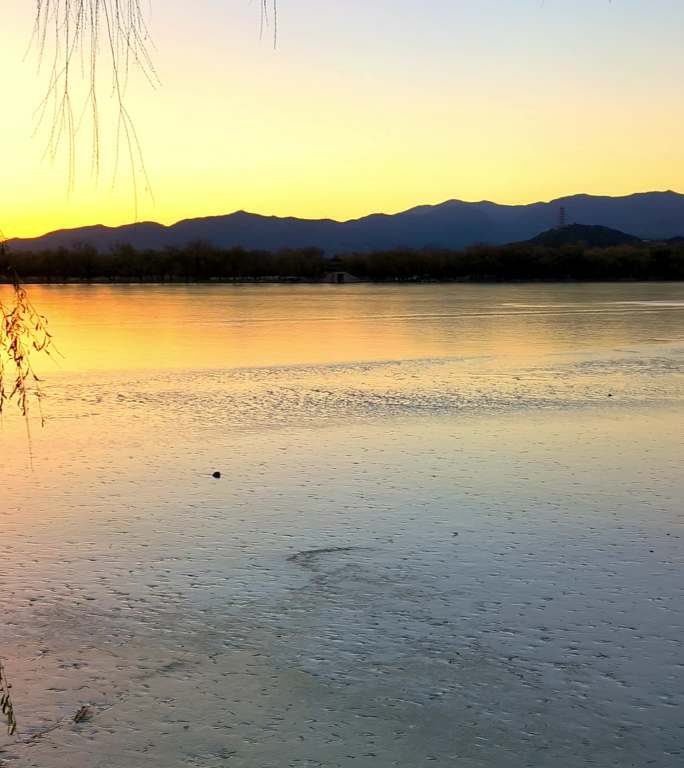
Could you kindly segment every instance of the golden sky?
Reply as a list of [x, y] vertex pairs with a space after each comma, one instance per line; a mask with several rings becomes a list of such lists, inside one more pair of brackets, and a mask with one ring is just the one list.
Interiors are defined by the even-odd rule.
[[[684, 59], [679, 35], [684, 27], [684, 4], [679, 0], [558, 0], [541, 4], [538, 0], [373, 0], [291, 0], [281, 3], [279, 43], [274, 52], [270, 39], [259, 40], [258, 9], [246, 0], [196, 0], [190, 9], [182, 0], [152, 0], [151, 25], [161, 86], [154, 90], [140, 77], [132, 77], [127, 101], [136, 123], [154, 196], [143, 194], [137, 217], [171, 223], [182, 218], [247, 210], [267, 214], [347, 219], [375, 211], [391, 212], [453, 198], [521, 203], [581, 192], [615, 195], [654, 189], [684, 189]], [[0, 227], [6, 236], [33, 236], [52, 229], [98, 223], [117, 225], [135, 219], [129, 175], [124, 165], [112, 185], [113, 139], [108, 84], [103, 78], [100, 91], [104, 166], [97, 180], [90, 173], [90, 136], [87, 122], [77, 140], [77, 183], [69, 193], [64, 153], [53, 163], [43, 157], [48, 129], [35, 131], [35, 111], [47, 82], [36, 70], [36, 55], [25, 55], [32, 24], [31, 2], [11, 0], [3, 8], [3, 44], [0, 51], [3, 103], [1, 143]]]

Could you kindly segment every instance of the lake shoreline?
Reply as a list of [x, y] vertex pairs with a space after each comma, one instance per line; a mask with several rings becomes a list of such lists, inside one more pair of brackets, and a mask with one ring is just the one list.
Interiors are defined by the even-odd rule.
[[[604, 280], [592, 279], [583, 280], [574, 278], [564, 279], [483, 279], [479, 278], [467, 279], [451, 279], [439, 280], [435, 279], [373, 280], [357, 278], [353, 281], [336, 282], [329, 280], [315, 280], [283, 277], [279, 278], [240, 279], [233, 280], [220, 278], [204, 280], [198, 279], [189, 280], [173, 279], [167, 280], [157, 279], [141, 280], [98, 278], [88, 280], [78, 279], [51, 280], [39, 277], [21, 277], [21, 283], [27, 285], [50, 286], [89, 285], [97, 286], [110, 285], [122, 286], [131, 285], [169, 286], [178, 285], [246, 285], [250, 286], [267, 285], [307, 285], [318, 286], [327, 285], [347, 287], [354, 285], [536, 285], [598, 285], [621, 284], [683, 284], [684, 279], [640, 278], [608, 278]], [[11, 285], [11, 281], [1, 278], [0, 285]]]

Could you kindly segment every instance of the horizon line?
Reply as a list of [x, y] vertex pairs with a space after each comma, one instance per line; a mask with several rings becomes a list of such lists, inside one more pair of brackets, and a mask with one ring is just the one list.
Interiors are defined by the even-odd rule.
[[480, 205], [487, 204], [505, 208], [520, 208], [551, 204], [578, 197], [595, 198], [607, 198], [617, 200], [644, 195], [661, 194], [672, 194], [684, 197], [684, 192], [679, 192], [670, 188], [661, 190], [655, 189], [628, 193], [619, 195], [597, 194], [580, 192], [544, 200], [535, 200], [525, 203], [499, 203], [489, 199], [469, 200], [458, 198], [449, 198], [436, 203], [420, 203], [395, 212], [373, 211], [347, 219], [337, 219], [330, 217], [307, 218], [303, 216], [270, 214], [238, 209], [225, 213], [201, 215], [181, 218], [169, 224], [165, 224], [151, 219], [138, 220], [116, 225], [108, 225], [99, 223], [60, 228], [46, 231], [39, 235], [27, 237], [16, 236], [4, 239], [4, 242], [38, 240], [49, 235], [86, 229], [118, 230], [122, 228], [151, 224], [166, 229], [170, 229], [184, 222], [223, 218], [240, 214], [269, 219], [292, 219], [308, 222], [330, 222], [341, 224], [356, 222], [372, 216], [382, 216], [393, 217], [425, 208], [436, 208], [452, 203], [460, 203], [466, 205]]

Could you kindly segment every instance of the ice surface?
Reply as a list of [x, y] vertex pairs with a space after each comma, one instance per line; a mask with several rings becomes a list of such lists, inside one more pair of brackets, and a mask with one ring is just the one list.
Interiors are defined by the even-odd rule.
[[[244, 358], [219, 334], [214, 358], [205, 357], [204, 341], [180, 359], [157, 347], [146, 367], [113, 320], [141, 292], [112, 289], [91, 316], [92, 336], [109, 340], [110, 369], [76, 350], [79, 330], [64, 321], [74, 311], [91, 312], [86, 292], [37, 295], [47, 305], [67, 355], [62, 371], [48, 375], [47, 428], [33, 430], [34, 472], [29, 471], [21, 421], [9, 417], [0, 433], [3, 473], [0, 521], [4, 541], [2, 653], [11, 680], [21, 735], [5, 741], [0, 758], [10, 765], [46, 768], [384, 766], [458, 765], [473, 768], [682, 765], [684, 761], [684, 588], [683, 584], [684, 322], [680, 287], [602, 286], [578, 299], [576, 287], [477, 287], [392, 288], [386, 292], [354, 286], [338, 313], [355, 341], [328, 351], [325, 301], [336, 292], [302, 294], [301, 289], [265, 290], [257, 312], [254, 288], [241, 299], [225, 287], [226, 324], [240, 317], [250, 339], [261, 315], [292, 318], [297, 335], [287, 353], [259, 341]], [[155, 314], [165, 307], [168, 339], [159, 343], [190, 351], [199, 324], [214, 330], [221, 319], [220, 292], [212, 291], [209, 323], [201, 309], [207, 296], [159, 288], [149, 300]], [[553, 304], [553, 311], [506, 320], [515, 303]], [[86, 703], [92, 717], [76, 725], [72, 716]], [[497, 316], [494, 326], [482, 337], [482, 313]]]

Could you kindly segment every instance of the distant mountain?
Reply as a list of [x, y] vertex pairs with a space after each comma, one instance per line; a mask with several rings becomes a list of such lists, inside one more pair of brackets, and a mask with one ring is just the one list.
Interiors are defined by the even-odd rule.
[[501, 205], [486, 201], [473, 203], [453, 200], [434, 206], [422, 206], [394, 215], [376, 214], [345, 222], [264, 216], [241, 211], [223, 216], [183, 220], [169, 227], [150, 222], [137, 223], [115, 228], [92, 226], [53, 232], [34, 239], [12, 240], [10, 246], [18, 251], [53, 248], [81, 243], [91, 244], [103, 251], [120, 244], [129, 244], [139, 249], [157, 249], [167, 247], [181, 247], [192, 241], [202, 240], [218, 247], [240, 246], [251, 249], [275, 250], [300, 247], [319, 247], [329, 254], [399, 247], [420, 248], [430, 246], [456, 249], [478, 243], [500, 244], [526, 240], [555, 225], [563, 206], [568, 220], [630, 232], [642, 239], [665, 239], [684, 234], [684, 195], [669, 191], [635, 194], [623, 197], [606, 197], [579, 195], [526, 205]]
[[641, 243], [642, 239], [615, 229], [598, 225], [589, 225], [574, 224], [566, 226], [550, 229], [529, 240], [530, 243], [552, 247], [557, 247], [565, 245], [582, 244], [591, 247], [603, 248], [612, 246]]

